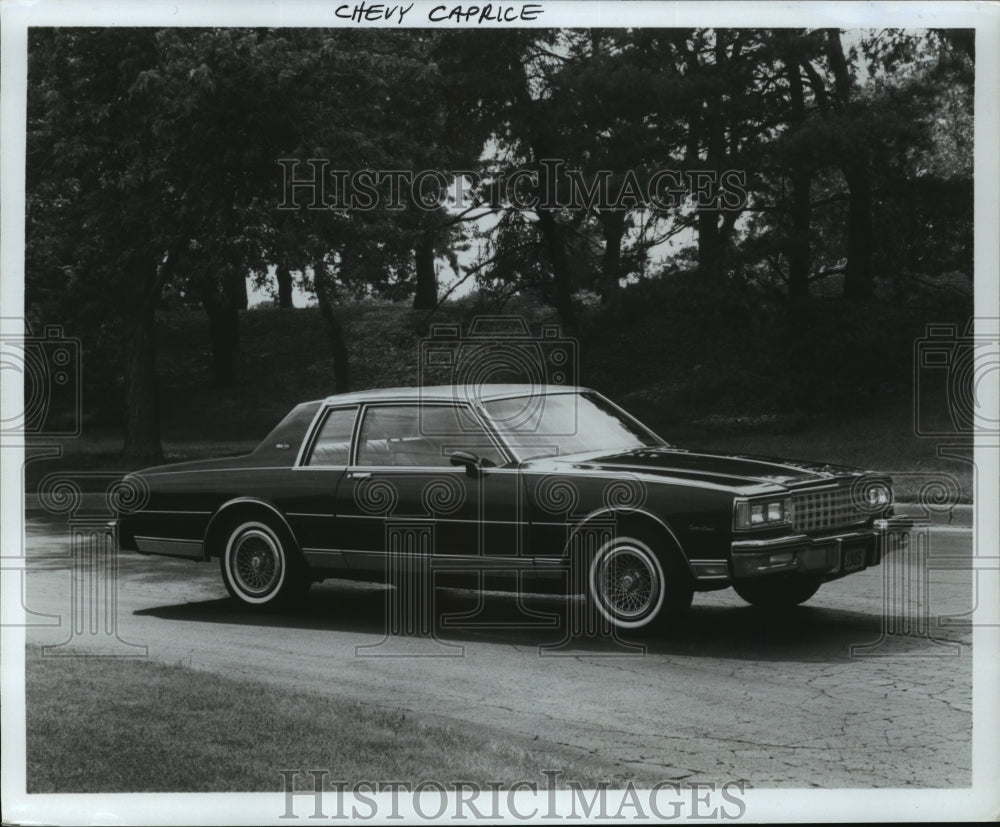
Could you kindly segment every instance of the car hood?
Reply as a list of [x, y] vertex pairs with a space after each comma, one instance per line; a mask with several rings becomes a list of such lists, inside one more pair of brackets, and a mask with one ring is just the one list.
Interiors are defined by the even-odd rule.
[[682, 481], [699, 482], [716, 487], [738, 489], [778, 486], [792, 488], [828, 482], [847, 476], [857, 476], [865, 473], [855, 469], [831, 464], [747, 456], [738, 456], [698, 452], [665, 447], [640, 449], [623, 452], [578, 454], [569, 456], [541, 458], [524, 463], [522, 467], [534, 467], [548, 472], [569, 471], [587, 472], [632, 473]]

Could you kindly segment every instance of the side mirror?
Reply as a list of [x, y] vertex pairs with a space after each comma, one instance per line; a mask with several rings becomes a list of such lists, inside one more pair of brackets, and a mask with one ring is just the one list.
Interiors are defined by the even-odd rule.
[[456, 451], [450, 455], [450, 463], [454, 466], [463, 466], [469, 476], [476, 477], [480, 475], [482, 466], [480, 458], [470, 452], [464, 451]]

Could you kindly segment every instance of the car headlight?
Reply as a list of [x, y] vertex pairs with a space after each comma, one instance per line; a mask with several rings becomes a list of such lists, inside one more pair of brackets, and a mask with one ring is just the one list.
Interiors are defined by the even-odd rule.
[[779, 499], [754, 501], [748, 500], [737, 500], [734, 513], [734, 529], [740, 530], [772, 526], [782, 524], [791, 524], [794, 519], [794, 511], [792, 499], [788, 496]]

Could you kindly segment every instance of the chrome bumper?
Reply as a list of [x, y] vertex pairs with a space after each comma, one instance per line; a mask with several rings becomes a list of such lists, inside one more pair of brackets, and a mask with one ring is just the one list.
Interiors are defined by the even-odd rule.
[[833, 577], [854, 572], [880, 563], [889, 543], [889, 538], [898, 538], [908, 533], [914, 521], [906, 516], [895, 516], [889, 518], [876, 520], [872, 527], [819, 537], [813, 537], [803, 534], [764, 539], [737, 540], [732, 543], [732, 571], [734, 579], [745, 578], [780, 572], [797, 572]]

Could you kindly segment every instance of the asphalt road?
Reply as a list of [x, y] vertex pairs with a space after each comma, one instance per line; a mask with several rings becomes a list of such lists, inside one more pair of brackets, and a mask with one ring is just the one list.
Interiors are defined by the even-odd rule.
[[257, 618], [228, 601], [216, 565], [121, 554], [116, 578], [102, 575], [102, 554], [70, 556], [69, 528], [54, 517], [28, 517], [25, 605], [31, 613], [28, 643], [55, 645], [54, 653], [144, 654], [154, 659], [290, 688], [304, 689], [481, 726], [503, 737], [565, 754], [570, 779], [573, 760], [617, 765], [646, 780], [745, 781], [755, 787], [953, 787], [971, 784], [971, 631], [960, 616], [973, 606], [972, 533], [965, 529], [931, 528], [927, 567], [912, 555], [826, 585], [808, 604], [785, 615], [768, 617], [746, 606], [731, 590], [699, 595], [683, 625], [669, 632], [636, 637], [637, 650], [614, 640], [564, 639], [563, 628], [572, 600], [530, 597], [526, 615], [512, 595], [437, 590], [434, 611], [452, 617], [447, 628], [438, 619], [435, 634], [385, 635], [390, 590], [333, 580], [313, 587], [308, 607], [297, 613]]

